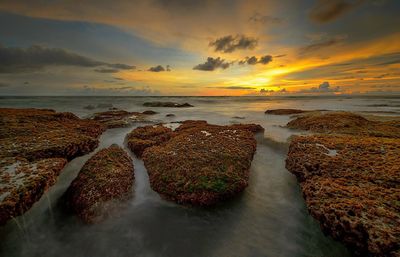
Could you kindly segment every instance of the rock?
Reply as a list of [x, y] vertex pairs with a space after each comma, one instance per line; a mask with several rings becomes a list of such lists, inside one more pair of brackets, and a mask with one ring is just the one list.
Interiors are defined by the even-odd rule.
[[88, 110], [92, 110], [96, 108], [95, 106], [91, 105], [86, 105], [88, 106], [84, 106], [83, 108]]
[[388, 137], [400, 137], [400, 128], [394, 125], [396, 123], [392, 121], [380, 122], [382, 121], [373, 121], [365, 118], [359, 115], [348, 112], [330, 112], [323, 114], [319, 113], [315, 114], [301, 116], [291, 121], [287, 124], [287, 127], [297, 129], [307, 130], [320, 133], [336, 133], [343, 134], [362, 135]]
[[153, 115], [158, 113], [156, 112], [151, 110], [147, 110], [141, 113], [147, 115]]
[[55, 183], [59, 174], [67, 162], [67, 160], [63, 158], [48, 158], [35, 161], [28, 161], [27, 159], [20, 157], [7, 157], [0, 159], [0, 224], [2, 225], [12, 218], [21, 215], [32, 207], [34, 203], [40, 199], [43, 194]]
[[4, 224], [10, 219], [24, 213], [40, 198], [47, 189], [55, 183], [58, 175], [68, 160], [88, 153], [96, 148], [98, 144], [98, 138], [104, 129], [98, 122], [80, 119], [71, 113], [57, 113], [53, 110], [39, 109], [9, 109], [1, 108], [0, 114], [0, 224]]
[[120, 146], [113, 145], [108, 148], [100, 150], [85, 163], [78, 175], [70, 185], [65, 195], [68, 206], [86, 223], [94, 223], [102, 220], [115, 211], [115, 206], [132, 196], [132, 189], [134, 181], [134, 168], [132, 160], [126, 152]]
[[145, 114], [138, 112], [130, 112], [122, 110], [111, 110], [113, 111], [108, 111], [96, 113], [90, 118], [103, 124], [108, 128], [113, 128], [126, 127], [132, 125], [133, 123], [138, 122], [145, 121]]
[[[400, 138], [392, 138], [346, 135], [319, 135], [317, 136], [294, 137], [291, 143], [286, 164], [287, 169], [296, 175], [301, 187], [308, 209], [312, 216], [318, 220], [324, 232], [343, 242], [359, 256], [400, 256]], [[349, 121], [368, 125], [368, 121], [357, 118]]]
[[172, 102], [161, 102], [155, 101], [157, 102], [146, 102], [142, 105], [148, 107], [174, 107], [178, 108], [185, 107], [192, 107], [194, 106], [188, 103], [183, 103], [183, 104]]
[[175, 117], [177, 115], [173, 114], [167, 114], [166, 117]]
[[[249, 124], [225, 126], [211, 125], [204, 121], [184, 121], [175, 131], [159, 126], [134, 129], [130, 134], [141, 135], [146, 134], [145, 140], [152, 141], [147, 144], [140, 144], [140, 152], [149, 175], [151, 188], [167, 199], [182, 204], [206, 206], [215, 204], [225, 199], [230, 198], [242, 191], [248, 184], [249, 170], [253, 156], [256, 150], [256, 141], [252, 131], [260, 131], [260, 125]], [[129, 138], [137, 138], [130, 135], [128, 139], [128, 145], [134, 151], [138, 151], [129, 144]], [[138, 142], [132, 142], [134, 147]]]
[[270, 109], [272, 110], [267, 110], [266, 109], [265, 114], [278, 115], [287, 115], [303, 113], [308, 112], [308, 111], [297, 109]]
[[245, 119], [245, 117], [239, 116], [234, 116], [231, 118], [236, 119]]
[[139, 157], [141, 157], [145, 149], [152, 146], [158, 145], [169, 140], [172, 135], [172, 129], [165, 127], [161, 125], [157, 125], [153, 126], [149, 125], [150, 126], [139, 127], [135, 129], [127, 135], [127, 143], [129, 148]]

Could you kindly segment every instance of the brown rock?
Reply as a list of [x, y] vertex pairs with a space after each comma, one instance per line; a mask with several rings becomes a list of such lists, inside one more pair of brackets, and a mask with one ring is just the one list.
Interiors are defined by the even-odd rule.
[[150, 110], [145, 110], [147, 111], [143, 111], [142, 114], [148, 115], [152, 115], [157, 114], [157, 112]]
[[95, 121], [82, 120], [71, 113], [57, 113], [53, 110], [37, 109], [0, 109], [0, 224], [4, 224], [8, 219], [22, 214], [29, 209], [56, 180], [58, 175], [68, 160], [87, 153], [97, 147], [99, 135], [103, 132], [103, 127]]
[[291, 121], [287, 124], [287, 127], [297, 129], [307, 130], [320, 133], [333, 133], [344, 134], [361, 135], [385, 137], [393, 137], [400, 138], [400, 127], [396, 126], [397, 122], [393, 121], [384, 122], [367, 119], [359, 115], [348, 112], [330, 112], [323, 114], [319, 113], [315, 114], [301, 116]]
[[[400, 138], [391, 138], [345, 135], [318, 135], [316, 136], [294, 137], [291, 143], [286, 164], [287, 169], [296, 175], [301, 187], [308, 209], [312, 216], [318, 220], [324, 232], [348, 245], [359, 256], [400, 256], [400, 211], [399, 207], [400, 193]], [[351, 123], [369, 125], [368, 121], [358, 118], [347, 121]], [[338, 126], [341, 130], [344, 126]]]
[[206, 206], [215, 204], [225, 199], [230, 198], [242, 191], [248, 185], [249, 171], [252, 159], [256, 149], [256, 142], [252, 131], [261, 130], [258, 125], [250, 124], [226, 126], [211, 125], [204, 121], [186, 121], [174, 131], [160, 127], [137, 128], [131, 133], [142, 134], [140, 130], [145, 130], [147, 135], [146, 139], [151, 140], [151, 134], [155, 134], [153, 142], [140, 149], [143, 154], [143, 159], [149, 175], [151, 187], [165, 198], [181, 204], [186, 204]]
[[89, 223], [97, 222], [103, 219], [112, 212], [116, 204], [131, 197], [134, 180], [134, 169], [132, 160], [129, 156], [123, 149], [116, 145], [113, 145], [108, 148], [102, 150], [98, 152], [85, 163], [78, 175], [71, 184], [66, 193], [67, 203], [70, 207], [84, 222]]
[[136, 122], [144, 121], [146, 116], [146, 113], [134, 112], [130, 112], [122, 110], [110, 110], [112, 111], [108, 111], [96, 113], [90, 118], [103, 124], [108, 128], [113, 128], [126, 127], [131, 125]]

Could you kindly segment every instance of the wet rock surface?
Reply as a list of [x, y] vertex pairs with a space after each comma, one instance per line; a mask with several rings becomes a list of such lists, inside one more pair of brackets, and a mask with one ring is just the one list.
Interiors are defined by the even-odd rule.
[[225, 199], [230, 198], [242, 191], [248, 184], [250, 165], [256, 149], [256, 142], [253, 132], [262, 130], [262, 126], [251, 124], [225, 126], [211, 125], [204, 121], [185, 121], [174, 131], [160, 126], [135, 129], [132, 133], [143, 134], [140, 130], [146, 130], [146, 135], [154, 135], [154, 144], [141, 148], [143, 160], [149, 175], [151, 187], [166, 199], [182, 204], [206, 206], [215, 204]]
[[0, 109], [0, 225], [4, 223], [11, 218], [22, 214], [30, 208], [43, 194], [47, 189], [55, 183], [58, 175], [68, 160], [88, 153], [98, 146], [98, 138], [104, 129], [101, 125], [94, 121], [83, 120], [70, 113], [58, 113], [52, 110], [40, 109]]
[[78, 175], [71, 184], [65, 195], [66, 200], [69, 207], [80, 219], [86, 223], [94, 223], [102, 220], [117, 210], [116, 206], [132, 196], [132, 189], [134, 181], [134, 168], [132, 160], [126, 152], [120, 146], [113, 145], [108, 148], [103, 149], [98, 152], [85, 163]]
[[152, 146], [159, 145], [167, 141], [172, 137], [173, 133], [172, 129], [165, 127], [161, 125], [151, 125], [147, 126], [141, 127], [135, 129], [127, 135], [127, 143], [129, 148], [134, 152], [136, 156], [141, 157], [145, 149]]
[[151, 115], [156, 113], [148, 113], [142, 112], [144, 113], [136, 112], [130, 112], [123, 110], [109, 110], [111, 111], [99, 112], [94, 114], [91, 118], [91, 119], [101, 123], [108, 128], [114, 128], [127, 127], [132, 125], [133, 123], [146, 121], [146, 119], [147, 115]]
[[321, 133], [335, 133], [344, 134], [361, 135], [385, 137], [393, 137], [400, 138], [400, 132], [399, 121], [383, 121], [368, 119], [360, 115], [348, 112], [330, 112], [328, 113], [318, 113], [299, 117], [291, 121], [287, 125], [289, 128], [305, 130]]
[[400, 250], [400, 141], [399, 136], [389, 122], [372, 121], [351, 113], [334, 113], [330, 115], [313, 116], [296, 119], [292, 126], [308, 129], [312, 131], [331, 133], [307, 136], [298, 136], [293, 138], [290, 145], [286, 166], [288, 170], [295, 174], [300, 184], [310, 214], [319, 221], [323, 231], [338, 240], [343, 242], [359, 256], [400, 256]]
[[310, 111], [308, 111], [297, 109], [270, 109], [265, 111], [265, 114], [278, 115], [285, 115], [298, 114], [308, 112]]
[[150, 107], [173, 107], [177, 108], [188, 107], [192, 107], [194, 106], [188, 103], [184, 103], [168, 102], [147, 102], [143, 104], [143, 106]]

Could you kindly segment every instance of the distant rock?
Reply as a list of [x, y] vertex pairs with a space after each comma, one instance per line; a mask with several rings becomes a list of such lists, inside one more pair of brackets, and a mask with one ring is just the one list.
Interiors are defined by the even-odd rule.
[[236, 119], [245, 119], [245, 117], [239, 116], [234, 116], [231, 118]]
[[150, 107], [174, 107], [178, 108], [187, 107], [192, 107], [194, 106], [188, 103], [186, 103], [180, 104], [182, 103], [168, 102], [147, 102], [143, 104], [143, 106]]
[[131, 125], [136, 122], [146, 121], [146, 114], [138, 112], [130, 112], [122, 110], [111, 110], [113, 111], [108, 111], [96, 113], [90, 118], [92, 119], [99, 122], [103, 124], [108, 128], [113, 128], [126, 127]]
[[265, 114], [278, 115], [287, 115], [303, 113], [308, 112], [308, 111], [297, 109], [270, 109], [272, 110], [267, 110], [266, 109]]
[[98, 146], [98, 138], [105, 129], [102, 125], [94, 121], [80, 119], [71, 113], [58, 113], [52, 110], [44, 109], [8, 109], [2, 108], [0, 112], [0, 185], [0, 224], [4, 224], [11, 218], [22, 214], [30, 208], [42, 195], [47, 189], [55, 183], [58, 175], [67, 161], [90, 152]]
[[95, 106], [91, 105], [86, 105], [88, 106], [84, 106], [83, 108], [88, 110], [92, 110], [96, 108]]
[[143, 111], [142, 114], [149, 115], [154, 115], [158, 113], [159, 112], [157, 112], [150, 110], [145, 110], [147, 111]]
[[[260, 131], [263, 127], [252, 124], [243, 124], [228, 126], [211, 125], [204, 121], [184, 121], [175, 131], [161, 126], [150, 126], [134, 129], [128, 137], [128, 146], [136, 153], [138, 147], [149, 175], [151, 187], [165, 198], [183, 204], [206, 206], [215, 204], [225, 199], [230, 198], [242, 191], [248, 185], [249, 171], [252, 159], [256, 149], [256, 142], [253, 131]], [[147, 144], [132, 140], [143, 134], [148, 135], [144, 138], [150, 142]]]
[[173, 114], [166, 114], [166, 117], [175, 117], [177, 115]]
[[85, 163], [78, 175], [71, 184], [66, 193], [66, 198], [67, 204], [85, 223], [94, 223], [100, 221], [119, 209], [115, 207], [123, 201], [131, 197], [134, 180], [134, 168], [132, 160], [126, 152], [120, 146], [113, 145], [108, 148], [102, 150], [98, 152]]
[[312, 216], [318, 220], [323, 231], [335, 239], [343, 242], [359, 256], [400, 256], [400, 213], [399, 209], [400, 183], [400, 139], [351, 135], [320, 135], [316, 136], [296, 137], [291, 142], [286, 165], [287, 169], [296, 175], [301, 187], [308, 209]]

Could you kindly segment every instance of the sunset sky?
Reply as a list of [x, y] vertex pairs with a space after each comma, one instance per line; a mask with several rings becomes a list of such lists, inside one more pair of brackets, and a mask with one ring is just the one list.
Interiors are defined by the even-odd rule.
[[135, 1], [75, 0], [0, 0], [0, 95], [283, 95], [383, 93], [393, 94], [400, 93], [400, 0], [205, 0], [201, 1], [183, 0], [140, 0]]

